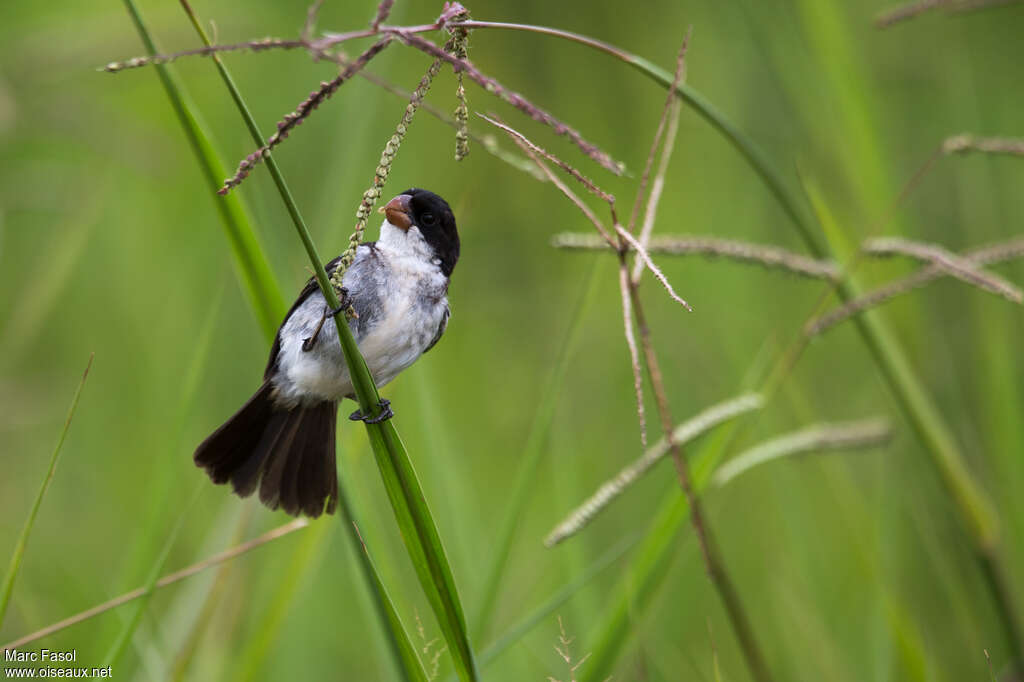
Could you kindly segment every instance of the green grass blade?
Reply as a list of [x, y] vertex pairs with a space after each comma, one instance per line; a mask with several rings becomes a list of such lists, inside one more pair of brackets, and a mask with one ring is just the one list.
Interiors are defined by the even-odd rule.
[[591, 581], [595, 577], [614, 564], [639, 542], [641, 536], [637, 534], [622, 540], [589, 565], [583, 572], [555, 593], [539, 606], [510, 628], [501, 636], [483, 650], [480, 655], [480, 666], [489, 665], [536, 626], [551, 615]]
[[735, 456], [718, 468], [713, 478], [713, 484], [717, 487], [724, 486], [753, 469], [778, 459], [813, 453], [822, 453], [840, 450], [867, 449], [886, 443], [891, 437], [892, 429], [887, 419], [873, 418], [855, 422], [835, 423], [818, 423], [762, 442]]
[[[613, 565], [628, 553], [642, 539], [642, 534], [637, 533], [622, 540], [607, 550], [602, 555], [585, 567], [581, 573], [553, 594], [539, 606], [522, 618], [481, 652], [478, 660], [481, 667], [487, 667], [564, 604], [587, 585], [596, 577]], [[454, 674], [447, 679], [454, 680]]]
[[[267, 261], [250, 218], [239, 198], [235, 196], [220, 198], [215, 194], [227, 174], [199, 118], [184, 89], [166, 65], [155, 65], [159, 77], [182, 128], [199, 164], [203, 177], [211, 191], [233, 254], [235, 269], [266, 338], [272, 339], [286, 309], [280, 287]], [[149, 54], [158, 54], [157, 48], [132, 0], [123, 0], [128, 12]]]
[[[423, 589], [438, 621], [461, 680], [477, 680], [478, 676], [461, 603], [447, 557], [409, 456], [393, 424], [393, 419], [380, 424], [366, 424], [367, 433], [405, 544]], [[339, 315], [334, 321], [361, 411], [365, 415], [377, 416], [381, 410], [379, 393], [344, 317]], [[283, 176], [272, 155], [266, 154], [264, 160], [311, 262], [319, 285], [329, 306], [337, 309], [339, 303], [309, 231]], [[252, 117], [223, 66], [219, 65], [222, 75], [255, 139], [262, 139]]]
[[47, 471], [15, 546], [0, 592], [0, 625], [2, 625], [20, 566], [36, 517], [44, 496], [53, 478], [62, 448], [86, 380], [95, 355], [91, 355], [74, 395], [63, 427], [51, 457]]
[[103, 667], [113, 666], [117, 664], [131, 638], [135, 632], [147, 607], [171, 550], [188, 514], [192, 509], [199, 494], [205, 486], [205, 482], [198, 481], [189, 501], [182, 509], [174, 526], [168, 536], [160, 553], [150, 570], [143, 588], [145, 593], [137, 599], [132, 614], [124, 624], [119, 634], [104, 658]]
[[482, 599], [475, 621], [475, 632], [478, 640], [486, 635], [499, 590], [499, 586], [515, 536], [515, 529], [528, 500], [551, 428], [568, 365], [579, 339], [583, 321], [596, 292], [600, 259], [595, 257], [576, 304], [569, 327], [564, 337], [558, 353], [555, 367], [544, 389], [536, 410], [527, 440], [519, 459], [519, 470], [506, 506], [505, 516], [500, 524], [481, 594]]
[[300, 546], [294, 550], [286, 572], [278, 578], [276, 591], [269, 595], [261, 595], [261, 599], [268, 602], [267, 611], [258, 628], [240, 654], [231, 661], [236, 672], [230, 678], [236, 682], [249, 682], [265, 671], [265, 662], [274, 649], [274, 643], [298, 591], [307, 580], [307, 573], [322, 545], [332, 524], [322, 521], [318, 523], [312, 523], [302, 537]]
[[[668, 439], [663, 437], [645, 450], [641, 456], [621, 469], [618, 473], [601, 484], [593, 493], [566, 515], [563, 520], [544, 538], [544, 545], [550, 547], [562, 542], [579, 533], [612, 503], [667, 455], [670, 450]], [[744, 393], [737, 397], [707, 407], [696, 415], [672, 428], [673, 441], [680, 447], [727, 422], [754, 410], [759, 410], [763, 405], [763, 398], [758, 393]]]
[[[225, 562], [220, 564], [214, 576], [213, 581], [199, 608], [194, 610], [195, 617], [184, 638], [182, 644], [167, 667], [164, 677], [168, 682], [183, 682], [214, 615], [220, 606], [221, 600], [233, 581], [232, 562]], [[250, 506], [243, 508], [232, 534], [229, 546], [237, 546], [243, 542], [246, 531], [252, 519], [254, 507]]]
[[[593, 642], [592, 654], [582, 672], [581, 682], [594, 682], [607, 679], [612, 672], [615, 663], [630, 640], [630, 621], [645, 611], [656, 588], [666, 573], [671, 557], [676, 547], [674, 539], [678, 531], [688, 518], [689, 508], [686, 499], [673, 488], [667, 495], [651, 526], [651, 530], [638, 549], [630, 567], [613, 592], [614, 596], [608, 604], [602, 621], [588, 641]], [[697, 492], [703, 489], [695, 479], [694, 484]]]
[[408, 635], [397, 616], [393, 603], [373, 562], [358, 529], [356, 516], [340, 474], [338, 480], [339, 502], [339, 517], [344, 526], [343, 532], [352, 542], [353, 550], [363, 576], [371, 589], [368, 590], [375, 613], [396, 670], [400, 671], [407, 682], [419, 679], [416, 672], [422, 672], [422, 666], [414, 655], [416, 666], [411, 666], [405, 649], [408, 644]]
[[[213, 297], [205, 320], [195, 335], [192, 358], [181, 382], [181, 394], [170, 432], [175, 435], [168, 441], [166, 461], [171, 461], [181, 449], [187, 416], [202, 383], [221, 306], [222, 291], [218, 290]], [[114, 665], [120, 658], [139, 625], [158, 580], [164, 568], [169, 553], [192, 504], [190, 503], [182, 511], [148, 571], [142, 594], [107, 655], [105, 665]], [[154, 503], [154, 511], [141, 523], [141, 528], [162, 528], [164, 524], [164, 510], [175, 508], [169, 502], [176, 497], [178, 483], [171, 477], [164, 476], [162, 485], [151, 488], [150, 494]], [[145, 541], [139, 541], [135, 565], [148, 560], [152, 549]], [[192, 500], [196, 500], [203, 487], [198, 484]]]
[[[667, 494], [628, 570], [613, 591], [602, 620], [596, 627], [589, 641], [593, 642], [592, 654], [581, 674], [580, 682], [595, 682], [607, 679], [624, 648], [630, 642], [630, 621], [640, 617], [650, 603], [650, 598], [666, 574], [670, 560], [676, 548], [675, 535], [689, 517], [689, 507], [685, 498], [674, 486]], [[700, 495], [706, 490], [712, 473], [724, 456], [737, 424], [733, 422], [725, 425], [705, 443], [693, 460], [692, 476], [695, 495]]]
[[[415, 649], [400, 619], [389, 595], [370, 556], [368, 549], [360, 537], [364, 554], [369, 565], [376, 583], [376, 589], [384, 606], [391, 632], [395, 634], [403, 670], [406, 679], [415, 682], [428, 682], [429, 679], [418, 657]], [[353, 525], [354, 530], [358, 534], [358, 528]]]
[[464, 680], [478, 680], [478, 673], [459, 596], [444, 549], [415, 472], [403, 443], [390, 420], [378, 425], [368, 425], [368, 430], [375, 457], [405, 545], [422, 586], [447, 643], [460, 678]]

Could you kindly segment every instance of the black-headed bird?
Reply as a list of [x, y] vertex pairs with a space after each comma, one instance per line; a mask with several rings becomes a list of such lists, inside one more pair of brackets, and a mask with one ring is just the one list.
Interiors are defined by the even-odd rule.
[[[280, 507], [289, 514], [316, 517], [336, 508], [335, 430], [338, 403], [344, 398], [355, 399], [353, 386], [332, 317], [351, 307], [355, 314], [347, 322], [377, 386], [386, 384], [436, 344], [447, 327], [450, 312], [447, 297], [450, 278], [459, 256], [460, 246], [455, 219], [446, 201], [430, 191], [413, 188], [395, 197], [382, 209], [385, 215], [378, 241], [361, 244], [342, 279], [341, 308], [331, 311], [314, 277], [309, 280], [290, 309], [273, 342], [262, 385], [243, 407], [197, 447], [193, 460], [219, 485], [230, 481], [235, 493], [244, 498], [259, 490], [260, 502], [273, 509]], [[393, 416], [389, 403], [381, 401], [382, 412], [375, 420], [356, 412], [349, 417], [354, 420], [379, 421]], [[340, 256], [326, 264], [328, 276], [339, 266]]]

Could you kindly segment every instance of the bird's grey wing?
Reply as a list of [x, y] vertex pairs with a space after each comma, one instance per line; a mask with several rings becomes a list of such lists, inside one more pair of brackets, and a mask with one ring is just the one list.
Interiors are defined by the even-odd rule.
[[[345, 274], [343, 282], [349, 291], [351, 304], [359, 317], [354, 321], [357, 327], [361, 319], [372, 317], [371, 310], [377, 292], [368, 292], [366, 286], [352, 287], [352, 283], [361, 279], [357, 274], [366, 267], [367, 258], [376, 256], [376, 242], [366, 242], [357, 249], [356, 259]], [[306, 283], [280, 325], [273, 341], [263, 379], [269, 379], [276, 369], [281, 342], [281, 331], [292, 314], [312, 295], [321, 290], [315, 277], [311, 277]], [[324, 264], [326, 272], [329, 278], [340, 264], [341, 255]], [[357, 277], [351, 277], [355, 269]], [[358, 334], [357, 329], [353, 328], [353, 332]], [[354, 326], [350, 320], [350, 327]]]
[[367, 242], [358, 249], [356, 258], [343, 277], [343, 284], [348, 292], [350, 303], [356, 314], [355, 318], [349, 320], [349, 325], [358, 343], [380, 320], [384, 310], [382, 297], [389, 288], [390, 269], [374, 242]]
[[424, 354], [433, 348], [441, 338], [447, 328], [450, 316], [450, 309], [446, 304], [443, 316], [440, 322], [437, 330], [434, 336], [423, 352]]

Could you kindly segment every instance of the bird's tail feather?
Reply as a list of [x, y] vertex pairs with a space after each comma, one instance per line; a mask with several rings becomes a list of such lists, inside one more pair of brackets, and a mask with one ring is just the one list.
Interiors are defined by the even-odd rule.
[[290, 410], [276, 406], [271, 398], [272, 388], [268, 380], [240, 410], [198, 446], [194, 456], [196, 464], [205, 469], [214, 483], [221, 484], [230, 481], [235, 492], [242, 497], [250, 496], [258, 487], [261, 502], [273, 509], [280, 507], [293, 516], [302, 513], [314, 518], [325, 512], [334, 513], [338, 497], [335, 461], [335, 435], [337, 403], [328, 401], [310, 406], [298, 406]]

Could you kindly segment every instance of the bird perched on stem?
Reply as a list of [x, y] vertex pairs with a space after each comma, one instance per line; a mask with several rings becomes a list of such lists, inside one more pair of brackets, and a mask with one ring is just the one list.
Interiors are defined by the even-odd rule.
[[[273, 509], [282, 507], [288, 514], [318, 517], [322, 512], [332, 513], [338, 501], [335, 462], [335, 435], [337, 404], [345, 397], [355, 400], [354, 389], [331, 317], [351, 309], [350, 328], [377, 386], [385, 385], [438, 342], [450, 319], [446, 291], [461, 249], [455, 219], [446, 201], [430, 191], [413, 188], [395, 197], [382, 210], [385, 216], [378, 241], [359, 245], [353, 263], [342, 276], [341, 307], [330, 310], [314, 277], [309, 280], [290, 309], [273, 342], [262, 385], [243, 407], [197, 447], [193, 459], [219, 485], [230, 481], [235, 492], [245, 498], [259, 489], [260, 502]], [[365, 417], [357, 410], [349, 419], [376, 422], [393, 417], [389, 402], [381, 400], [382, 413], [376, 418]], [[326, 264], [328, 276], [340, 265], [340, 256]]]

